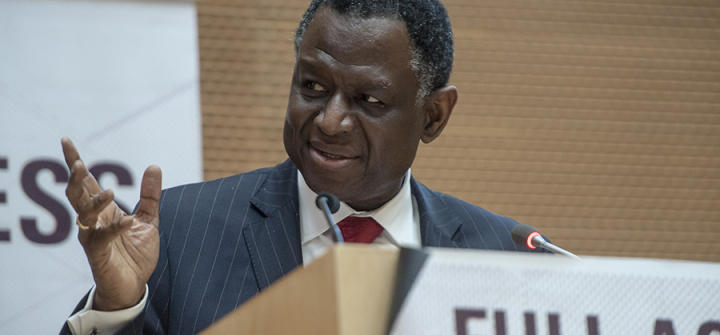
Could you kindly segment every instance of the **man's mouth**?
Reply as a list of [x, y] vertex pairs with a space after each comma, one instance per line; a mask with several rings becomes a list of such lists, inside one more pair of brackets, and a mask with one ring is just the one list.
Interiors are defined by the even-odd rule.
[[327, 158], [339, 160], [340, 159], [348, 159], [351, 157], [347, 157], [333, 154], [314, 148], [316, 150], [323, 156], [327, 157]]
[[327, 148], [322, 144], [311, 143], [309, 146], [311, 157], [316, 164], [328, 169], [333, 170], [345, 168], [352, 163], [359, 157], [346, 152], [342, 152], [341, 149], [335, 150], [332, 148]]

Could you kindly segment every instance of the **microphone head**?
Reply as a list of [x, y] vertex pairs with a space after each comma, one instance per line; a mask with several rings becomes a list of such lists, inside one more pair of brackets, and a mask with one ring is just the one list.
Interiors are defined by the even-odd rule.
[[329, 209], [331, 213], [335, 213], [339, 210], [340, 206], [340, 203], [338, 198], [334, 195], [330, 193], [326, 192], [320, 192], [317, 197], [316, 200], [316, 204], [319, 209], [324, 210], [323, 206], [323, 202], [322, 200], [323, 198], [327, 199], [327, 204]]
[[526, 224], [520, 223], [514, 227], [511, 231], [511, 235], [514, 242], [519, 246], [532, 249], [536, 248], [532, 243], [532, 238], [535, 236], [541, 236], [538, 230], [531, 226]]

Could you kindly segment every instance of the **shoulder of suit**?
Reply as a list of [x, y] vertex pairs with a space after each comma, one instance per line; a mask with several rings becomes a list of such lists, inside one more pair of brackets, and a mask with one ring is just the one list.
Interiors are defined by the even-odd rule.
[[446, 205], [459, 217], [465, 221], [471, 217], [474, 218], [480, 218], [490, 222], [507, 225], [508, 226], [513, 227], [518, 224], [518, 222], [508, 217], [494, 213], [479, 206], [453, 196], [431, 189], [419, 182], [413, 179], [418, 188], [419, 192], [424, 196], [429, 196], [441, 201]]
[[198, 182], [178, 185], [163, 190], [163, 193], [170, 192], [175, 192], [190, 188], [191, 189], [200, 187], [204, 184], [211, 184], [234, 185], [233, 181], [236, 181], [241, 178], [251, 177], [255, 179], [259, 177], [264, 177], [273, 174], [291, 172], [288, 170], [295, 169], [291, 162], [287, 161], [272, 167], [267, 167], [226, 177], [217, 178], [217, 179]]

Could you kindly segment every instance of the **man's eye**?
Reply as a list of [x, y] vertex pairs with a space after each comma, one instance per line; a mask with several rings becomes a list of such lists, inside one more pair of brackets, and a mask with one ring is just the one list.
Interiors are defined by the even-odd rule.
[[374, 97], [363, 93], [361, 97], [363, 101], [373, 103], [380, 103], [380, 101]]
[[311, 90], [321, 92], [326, 92], [327, 90], [321, 85], [314, 82], [309, 82], [305, 84], [306, 87]]

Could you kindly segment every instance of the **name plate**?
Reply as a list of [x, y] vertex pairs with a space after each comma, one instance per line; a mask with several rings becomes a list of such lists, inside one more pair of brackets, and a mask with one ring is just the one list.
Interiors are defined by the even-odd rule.
[[646, 335], [720, 335], [720, 264], [684, 261], [597, 257], [584, 257], [578, 260], [547, 254], [437, 249], [428, 249], [429, 255], [414, 281], [398, 313], [390, 333], [396, 335], [440, 334], [475, 335]]

